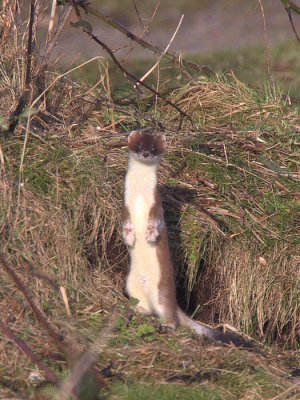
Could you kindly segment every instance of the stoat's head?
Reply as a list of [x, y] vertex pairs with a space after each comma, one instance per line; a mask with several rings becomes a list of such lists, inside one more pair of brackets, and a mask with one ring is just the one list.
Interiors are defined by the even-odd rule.
[[160, 160], [164, 153], [166, 149], [166, 139], [164, 135], [160, 134], [152, 135], [139, 131], [132, 131], [128, 138], [128, 145], [129, 151], [131, 156], [140, 161], [144, 163], [151, 164], [159, 163]]

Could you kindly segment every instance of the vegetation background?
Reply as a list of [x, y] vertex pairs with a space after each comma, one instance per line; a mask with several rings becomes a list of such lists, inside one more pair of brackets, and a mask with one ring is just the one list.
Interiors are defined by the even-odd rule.
[[[82, 2], [55, 2], [4, 0], [1, 4], [0, 35], [0, 123], [1, 127], [0, 154], [1, 169], [0, 194], [1, 269], [0, 280], [0, 393], [3, 398], [158, 399], [299, 399], [299, 337], [300, 297], [299, 262], [300, 184], [299, 157], [300, 149], [299, 90], [300, 46], [283, 4], [291, 14], [295, 32], [299, 32], [299, 10], [295, 1], [183, 1], [145, 2], [138, 1]], [[256, 349], [248, 351], [201, 340], [182, 328], [173, 334], [160, 334], [157, 319], [135, 315], [123, 290], [128, 261], [120, 230], [124, 175], [126, 171], [126, 135], [136, 127], [167, 135], [169, 151], [162, 164], [160, 178], [177, 279], [179, 302], [195, 319], [243, 332], [257, 340]], [[120, 32], [120, 26], [128, 30], [132, 40]], [[140, 44], [141, 37], [150, 45], [151, 51]]]
[[[102, 5], [102, 12], [128, 28], [138, 35], [142, 33], [145, 25], [149, 28], [143, 34], [146, 39], [164, 49], [169, 42], [182, 15], [185, 15], [179, 30], [169, 49], [201, 64], [213, 65], [215, 71], [228, 71], [232, 69], [241, 80], [250, 83], [262, 84], [266, 78], [266, 64], [264, 42], [264, 22], [258, 1], [251, 1], [244, 3], [239, 0], [211, 1], [165, 1], [160, 3], [154, 17], [153, 13], [156, 6], [156, 2], [126, 1], [122, 2], [112, 1]], [[265, 0], [263, 4], [267, 31], [267, 44], [272, 55], [270, 61], [272, 68], [272, 74], [288, 90], [296, 91], [299, 86], [299, 77], [297, 73], [299, 67], [298, 44], [294, 39], [288, 17], [282, 11], [283, 4], [279, 1]], [[148, 67], [151, 56], [149, 51], [131, 42], [130, 46], [124, 35], [90, 14], [89, 19], [93, 23], [94, 33], [102, 35], [107, 39], [107, 43], [121, 54], [123, 62], [133, 68], [139, 68], [140, 73]], [[62, 35], [63, 40], [57, 47], [55, 53], [64, 64], [82, 57], [86, 59], [102, 54], [92, 42], [88, 42], [77, 36], [74, 41], [74, 30], [67, 26]], [[299, 18], [294, 18], [294, 22], [299, 31]], [[134, 3], [139, 11], [137, 15]], [[66, 45], [69, 52], [64, 52]], [[100, 4], [95, 0], [94, 4]]]

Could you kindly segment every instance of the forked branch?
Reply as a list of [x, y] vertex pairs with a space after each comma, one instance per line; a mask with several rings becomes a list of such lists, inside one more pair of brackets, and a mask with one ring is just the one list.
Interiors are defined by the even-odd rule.
[[[169, 105], [178, 111], [182, 118], [187, 118], [191, 123], [193, 127], [194, 124], [192, 119], [190, 116], [174, 103], [168, 99], [163, 95], [157, 91], [147, 84], [136, 77], [131, 73], [118, 61], [113, 52], [110, 48], [88, 29], [87, 30], [83, 24], [81, 24], [82, 31], [86, 33], [89, 37], [101, 46], [109, 55], [112, 59], [115, 64], [124, 74], [128, 78], [129, 78], [140, 85], [144, 87], [151, 92], [156, 96], [162, 99], [165, 103]], [[76, 0], [72, 0], [76, 13], [78, 21], [82, 21]]]
[[47, 317], [41, 309], [36, 303], [31, 292], [18, 275], [13, 267], [8, 261], [4, 255], [0, 253], [0, 265], [12, 279], [17, 287], [25, 298], [28, 304], [34, 313], [38, 321], [39, 321], [55, 344], [59, 351], [60, 351], [65, 355], [66, 359], [72, 362], [73, 359], [76, 354], [76, 350], [73, 345], [66, 341], [61, 337], [60, 333], [56, 327], [49, 322]]
[[57, 376], [45, 365], [41, 359], [37, 354], [33, 352], [26, 342], [17, 337], [15, 333], [6, 325], [4, 321], [0, 320], [0, 331], [19, 348], [20, 351], [30, 358], [33, 363], [42, 371], [45, 373], [45, 377], [47, 381], [53, 383], [57, 385], [59, 384], [59, 380]]
[[143, 47], [163, 57], [168, 59], [176, 64], [181, 64], [185, 66], [201, 72], [207, 74], [211, 74], [214, 72], [207, 66], [203, 66], [195, 63], [191, 61], [185, 60], [180, 57], [172, 52], [168, 51], [164, 53], [159, 47], [152, 44], [137, 36], [133, 33], [109, 17], [103, 14], [98, 10], [93, 7], [89, 4], [84, 4], [85, 11], [97, 17], [125, 35], [129, 39], [134, 41]]
[[[0, 265], [12, 279], [17, 287], [23, 295], [38, 320], [44, 328], [58, 349], [65, 357], [70, 367], [74, 366], [75, 369], [78, 364], [77, 359], [81, 360], [79, 365], [83, 368], [85, 367], [86, 374], [84, 376], [85, 380], [73, 382], [73, 386], [68, 388], [70, 393], [76, 395], [85, 386], [87, 382], [93, 381], [94, 390], [98, 392], [100, 388], [104, 385], [104, 381], [101, 376], [94, 367], [94, 361], [96, 359], [90, 351], [81, 352], [74, 342], [65, 340], [55, 326], [49, 322], [48, 318], [36, 303], [31, 292], [18, 275], [13, 267], [8, 261], [4, 254], [0, 252]], [[8, 328], [0, 321], [0, 330], [7, 336], [23, 351], [38, 365], [38, 362], [42, 368], [38, 358], [31, 351], [27, 346], [20, 342]], [[87, 391], [85, 399], [89, 400], [93, 400], [97, 397]], [[51, 370], [48, 371], [50, 380], [57, 381], [56, 376], [51, 374]], [[109, 334], [111, 329], [109, 326], [108, 330]], [[80, 374], [79, 377], [84, 378]], [[87, 353], [89, 357], [85, 356]]]

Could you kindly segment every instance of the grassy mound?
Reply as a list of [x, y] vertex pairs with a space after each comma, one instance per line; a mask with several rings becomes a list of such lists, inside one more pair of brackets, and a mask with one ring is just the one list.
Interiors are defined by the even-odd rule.
[[[299, 150], [300, 136], [298, 111], [280, 98], [271, 87], [259, 92], [250, 89], [232, 77], [210, 80], [197, 78], [172, 93], [171, 98], [193, 118], [194, 127], [186, 120], [180, 128], [180, 116], [169, 106], [142, 101], [138, 104], [118, 105], [113, 102], [104, 86], [91, 88], [83, 83], [48, 73], [46, 85], [58, 80], [36, 108], [28, 132], [26, 114], [13, 137], [1, 138], [0, 221], [1, 247], [50, 319], [66, 334], [77, 334], [86, 343], [93, 341], [116, 306], [122, 316], [114, 339], [101, 356], [99, 368], [110, 366], [112, 380], [108, 380], [108, 396], [112, 398], [175, 398], [175, 392], [182, 398], [224, 399], [247, 398], [259, 399], [296, 393], [292, 384], [280, 370], [283, 364], [270, 356], [258, 356], [201, 342], [182, 329], [174, 335], [160, 335], [154, 327], [156, 320], [131, 316], [127, 300], [123, 294], [123, 284], [127, 266], [127, 251], [121, 239], [120, 216], [127, 159], [126, 147], [117, 132], [143, 126], [157, 130], [157, 124], [168, 137], [169, 152], [161, 167], [161, 182], [179, 286], [183, 288], [180, 294], [180, 302], [190, 305], [190, 312], [198, 305], [196, 318], [212, 323], [227, 323], [261, 339], [276, 340], [295, 346], [299, 338], [300, 297], [299, 278]], [[47, 338], [28, 307], [6, 274], [0, 274], [0, 305], [3, 319], [36, 351], [42, 355], [59, 375], [65, 375], [65, 364]], [[5, 337], [0, 337], [1, 346], [5, 346], [5, 352], [0, 352], [1, 385], [9, 392], [22, 388], [27, 393], [31, 391], [25, 384], [29, 371], [34, 368]], [[23, 69], [15, 62], [16, 54], [6, 53], [0, 73], [0, 90], [6, 97], [0, 105], [1, 124], [5, 119], [18, 98]], [[59, 291], [60, 286], [65, 287], [71, 307], [72, 317], [66, 322], [66, 310]], [[290, 367], [300, 361], [295, 354]], [[147, 382], [144, 388], [137, 381]]]
[[[199, 126], [199, 133], [190, 132], [186, 127], [186, 132], [175, 136], [170, 162], [176, 162], [172, 175], [172, 185], [176, 185], [176, 181], [184, 187], [192, 188], [194, 199], [181, 220], [185, 248], [190, 256], [187, 277], [191, 291], [194, 287], [197, 293], [197, 300], [205, 310], [205, 303], [210, 318], [224, 320], [250, 333], [257, 332], [262, 337], [281, 337], [285, 340], [289, 337], [295, 344], [299, 334], [299, 284], [299, 236], [297, 230], [300, 214], [299, 191], [299, 118], [298, 111], [282, 101], [271, 87], [261, 93], [252, 90], [233, 78], [228, 80], [210, 81], [195, 81], [173, 93], [173, 100], [192, 116]], [[172, 109], [164, 107], [165, 118], [175, 124], [176, 116]], [[206, 216], [206, 224], [199, 223], [199, 213]], [[179, 135], [180, 146], [176, 143]]]

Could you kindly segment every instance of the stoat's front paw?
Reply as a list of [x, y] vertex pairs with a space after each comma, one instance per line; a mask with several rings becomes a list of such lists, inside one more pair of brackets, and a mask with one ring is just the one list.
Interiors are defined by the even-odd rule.
[[130, 226], [127, 226], [123, 227], [123, 237], [126, 245], [130, 247], [133, 247], [135, 240], [135, 234], [133, 228]]
[[146, 241], [150, 243], [156, 242], [160, 234], [159, 229], [158, 230], [159, 224], [157, 223], [152, 223], [148, 225], [146, 232]]

